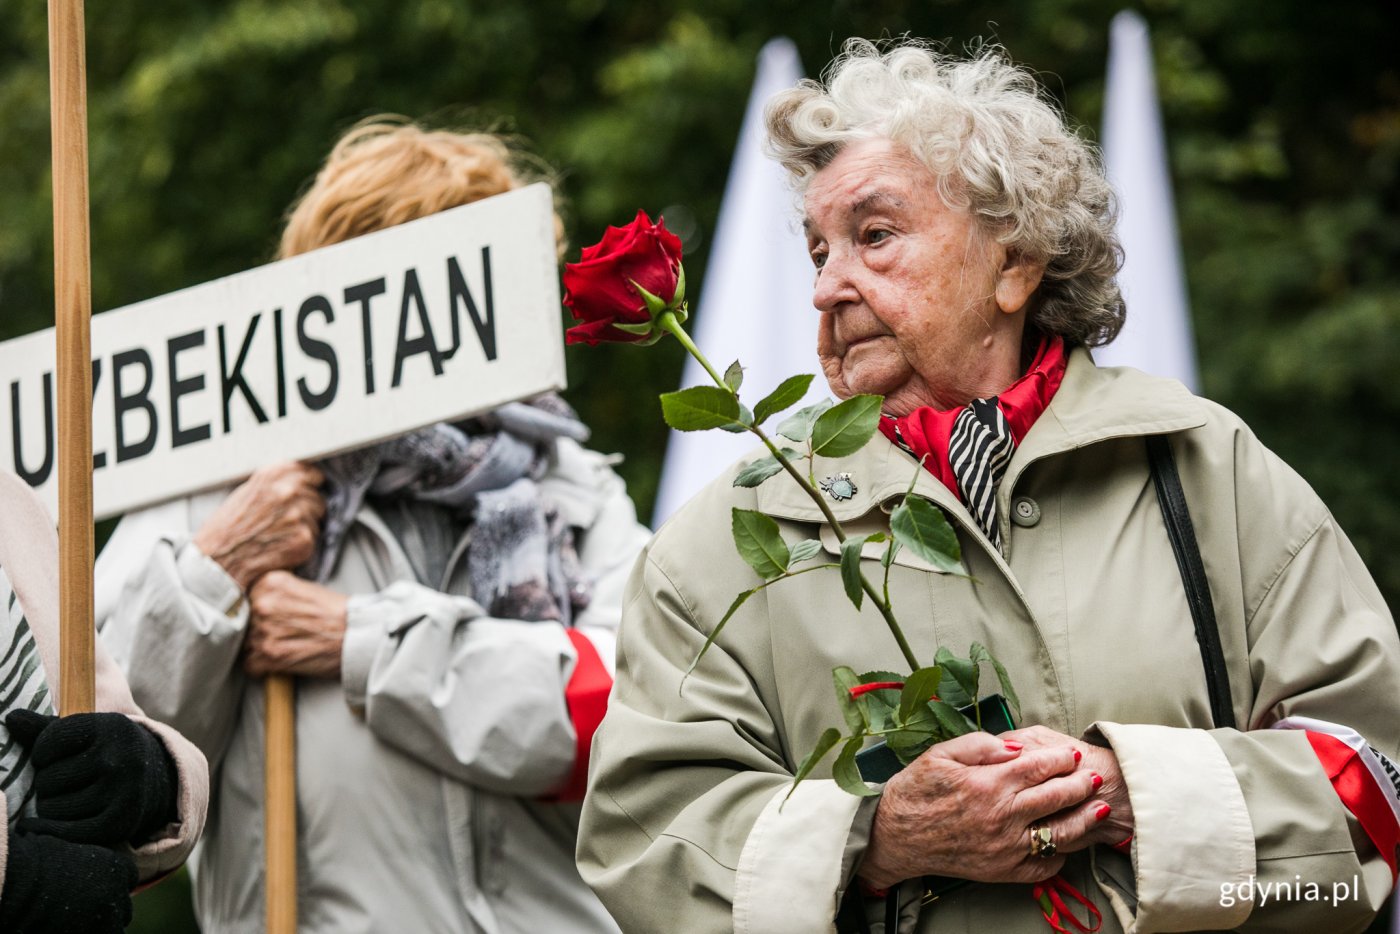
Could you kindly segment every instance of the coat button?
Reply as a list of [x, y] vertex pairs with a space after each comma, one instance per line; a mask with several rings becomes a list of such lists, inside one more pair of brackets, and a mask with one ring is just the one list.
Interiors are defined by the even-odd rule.
[[1022, 496], [1015, 499], [1012, 505], [1012, 521], [1017, 525], [1023, 527], [1034, 527], [1041, 519], [1041, 509], [1033, 498]]

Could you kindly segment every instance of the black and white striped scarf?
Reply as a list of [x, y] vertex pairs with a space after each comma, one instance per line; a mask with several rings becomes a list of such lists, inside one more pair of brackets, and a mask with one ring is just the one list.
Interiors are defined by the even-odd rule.
[[957, 479], [961, 496], [978, 525], [997, 549], [1001, 551], [1001, 539], [996, 513], [996, 494], [1016, 447], [1009, 425], [995, 397], [974, 400], [958, 414], [949, 442], [949, 463]]
[[[995, 548], [1001, 551], [1001, 538], [996, 513], [996, 494], [1016, 447], [1014, 436], [995, 395], [989, 398], [974, 400], [962, 409], [956, 417], [949, 439], [948, 462], [957, 482], [958, 492], [973, 518]], [[893, 426], [890, 433], [891, 440], [912, 456], [920, 457], [919, 453], [905, 440], [895, 419], [891, 416], [884, 416]]]
[[1050, 403], [1064, 377], [1067, 365], [1066, 348], [1062, 337], [1041, 338], [1031, 363], [1020, 378], [996, 395], [973, 400], [962, 407], [943, 409], [925, 405], [902, 416], [885, 415], [879, 426], [885, 437], [915, 458], [964, 503], [977, 526], [997, 550], [1006, 553], [997, 514], [997, 493], [1018, 445]]

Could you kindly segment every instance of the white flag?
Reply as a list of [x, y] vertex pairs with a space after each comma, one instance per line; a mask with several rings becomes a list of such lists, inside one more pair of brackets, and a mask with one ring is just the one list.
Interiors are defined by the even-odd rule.
[[1128, 309], [1125, 327], [1113, 343], [1094, 352], [1097, 363], [1108, 366], [1129, 365], [1156, 375], [1177, 378], [1194, 391], [1198, 390], [1197, 369], [1163, 129], [1157, 97], [1147, 22], [1135, 12], [1122, 11], [1112, 19], [1103, 132], [1103, 148], [1108, 177], [1119, 195], [1121, 211], [1118, 228], [1126, 259], [1118, 280]]
[[[799, 223], [794, 196], [780, 165], [763, 155], [763, 107], [772, 95], [794, 85], [803, 77], [796, 48], [789, 39], [773, 39], [761, 50], [756, 74], [720, 212], [701, 297], [689, 329], [699, 348], [720, 372], [737, 358], [746, 369], [741, 395], [751, 406], [788, 377], [806, 372], [817, 375], [802, 406], [830, 395], [815, 352], [818, 315], [812, 304], [814, 272]], [[671, 433], [652, 523], [656, 527], [728, 465], [758, 444], [752, 434], [717, 431]], [[681, 386], [712, 385], [712, 380], [694, 360], [688, 357]]]

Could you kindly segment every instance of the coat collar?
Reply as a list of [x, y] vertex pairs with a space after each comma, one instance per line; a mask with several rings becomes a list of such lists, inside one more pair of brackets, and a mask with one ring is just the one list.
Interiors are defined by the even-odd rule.
[[[1171, 433], [1201, 427], [1207, 420], [1203, 403], [1176, 381], [1158, 378], [1127, 368], [1098, 368], [1085, 348], [1073, 349], [1064, 379], [1053, 400], [1017, 448], [1002, 485], [1002, 503], [1022, 471], [1037, 460], [1113, 438]], [[910, 487], [943, 508], [953, 520], [973, 529], [977, 526], [961, 502], [929, 472], [917, 466], [913, 459], [878, 433], [862, 450], [842, 459], [815, 457], [812, 472], [817, 480], [849, 473], [856, 489], [851, 499], [838, 501], [828, 497], [825, 502], [839, 522], [856, 519], [880, 505], [887, 511]], [[757, 488], [757, 510], [774, 517], [807, 522], [824, 522], [823, 513], [789, 476], [781, 472]]]

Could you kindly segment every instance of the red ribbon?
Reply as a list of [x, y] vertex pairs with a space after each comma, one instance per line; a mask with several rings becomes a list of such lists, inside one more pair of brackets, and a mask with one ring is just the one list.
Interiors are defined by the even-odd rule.
[[1328, 734], [1307, 730], [1306, 736], [1343, 804], [1356, 818], [1391, 870], [1393, 881], [1397, 876], [1397, 854], [1400, 850], [1400, 828], [1383, 792], [1355, 750], [1339, 739]]
[[613, 679], [597, 650], [584, 634], [571, 627], [565, 631], [577, 654], [577, 661], [573, 672], [565, 688], [565, 703], [576, 734], [576, 748], [574, 761], [566, 786], [544, 800], [572, 802], [582, 801], [586, 789], [590, 751], [593, 737], [605, 715]]
[[[1033, 896], [1040, 905], [1043, 916], [1055, 934], [1072, 934], [1066, 923], [1082, 934], [1092, 934], [1100, 929], [1102, 921], [1101, 913], [1089, 898], [1060, 876], [1056, 875], [1042, 883], [1036, 884], [1032, 889]], [[1062, 894], [1068, 896], [1086, 909], [1093, 919], [1091, 927], [1081, 922], [1062, 898]]]
[[849, 694], [853, 700], [875, 690], [902, 690], [904, 686], [904, 682], [873, 682], [854, 686], [849, 689]]

